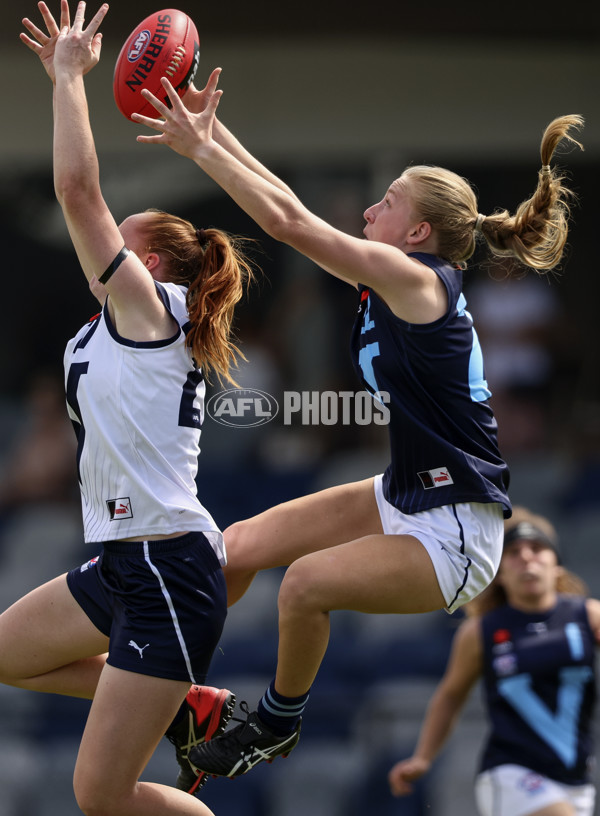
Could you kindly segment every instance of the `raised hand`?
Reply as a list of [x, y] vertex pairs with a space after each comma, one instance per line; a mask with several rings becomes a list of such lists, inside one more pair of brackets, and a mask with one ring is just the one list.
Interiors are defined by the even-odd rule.
[[[70, 31], [70, 16], [68, 0], [61, 0], [60, 7], [60, 25], [57, 25], [56, 21], [45, 2], [42, 0], [37, 4], [46, 27], [45, 33], [28, 18], [23, 18], [22, 23], [30, 34], [20, 33], [20, 40], [39, 57], [50, 79], [54, 82], [56, 77], [55, 66], [55, 56], [56, 44], [61, 32]], [[96, 14], [88, 28], [94, 32], [92, 50], [95, 56], [86, 67], [85, 74], [98, 62], [100, 52], [101, 36], [96, 32], [108, 9], [108, 4], [105, 3]], [[85, 10], [85, 4], [80, 2], [75, 19], [83, 23], [83, 17]]]
[[28, 18], [23, 18], [22, 23], [32, 37], [24, 33], [19, 34], [21, 41], [39, 57], [48, 75], [54, 83], [55, 79], [54, 58], [56, 41], [61, 29], [70, 26], [70, 20], [68, 0], [61, 0], [60, 29], [45, 2], [38, 2], [38, 8], [46, 26], [47, 33], [45, 33]]
[[86, 3], [81, 0], [78, 4], [72, 26], [62, 26], [59, 34], [56, 40], [54, 62], [55, 71], [61, 68], [68, 70], [75, 70], [84, 74], [90, 70], [98, 63], [100, 56], [102, 35], [97, 31], [108, 10], [108, 4], [104, 3], [96, 13], [85, 29], [84, 27]]
[[184, 104], [189, 111], [193, 113], [200, 113], [205, 109], [212, 95], [216, 89], [222, 68], [215, 68], [212, 72], [204, 89], [198, 90], [192, 82], [182, 97]]
[[131, 119], [159, 131], [158, 135], [139, 135], [136, 141], [153, 144], [165, 144], [178, 153], [194, 160], [197, 151], [212, 140], [212, 129], [222, 91], [216, 90], [220, 69], [216, 69], [211, 75], [208, 85], [201, 93], [205, 94], [205, 108], [199, 113], [193, 113], [185, 105], [167, 78], [163, 77], [161, 82], [168, 96], [171, 108], [163, 103], [149, 91], [145, 89], [141, 92], [157, 111], [161, 118], [157, 119], [133, 113]]

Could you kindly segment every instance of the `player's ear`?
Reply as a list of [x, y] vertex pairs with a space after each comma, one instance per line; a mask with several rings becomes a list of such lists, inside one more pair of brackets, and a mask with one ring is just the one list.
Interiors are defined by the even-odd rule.
[[159, 265], [161, 260], [159, 254], [154, 252], [150, 252], [146, 257], [144, 263], [147, 269], [151, 272]]
[[430, 223], [426, 221], [421, 221], [416, 224], [410, 229], [407, 241], [410, 244], [418, 244], [428, 239], [431, 234], [432, 230]]

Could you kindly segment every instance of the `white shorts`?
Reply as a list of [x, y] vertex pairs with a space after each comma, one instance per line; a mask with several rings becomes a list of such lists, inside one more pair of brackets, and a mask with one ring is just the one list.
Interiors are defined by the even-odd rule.
[[568, 802], [574, 809], [576, 816], [592, 816], [595, 804], [595, 785], [570, 786], [557, 782], [519, 765], [506, 764], [481, 773], [477, 776], [475, 784], [475, 798], [480, 816], [524, 816], [560, 802]]
[[426, 549], [432, 561], [448, 612], [452, 612], [481, 593], [489, 584], [497, 572], [502, 553], [504, 529], [502, 506], [498, 503], [463, 503], [447, 505], [412, 514], [404, 514], [387, 501], [383, 494], [381, 474], [374, 478], [375, 493], [384, 534], [411, 535], [417, 538]]

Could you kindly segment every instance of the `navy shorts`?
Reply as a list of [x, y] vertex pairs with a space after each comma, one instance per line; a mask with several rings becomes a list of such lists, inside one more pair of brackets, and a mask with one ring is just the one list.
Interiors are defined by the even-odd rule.
[[71, 593], [96, 627], [109, 638], [108, 663], [114, 667], [147, 675], [199, 684], [204, 684], [213, 653], [221, 635], [227, 612], [227, 591], [223, 572], [215, 553], [202, 532], [192, 532], [180, 537], [156, 541], [140, 542], [109, 541], [103, 543], [102, 555], [67, 573], [67, 582]]

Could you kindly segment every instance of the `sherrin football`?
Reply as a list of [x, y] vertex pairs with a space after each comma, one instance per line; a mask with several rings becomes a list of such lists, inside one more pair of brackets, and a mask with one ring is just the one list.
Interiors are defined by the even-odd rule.
[[168, 104], [167, 96], [161, 84], [161, 78], [166, 75], [179, 95], [183, 95], [194, 77], [198, 66], [200, 54], [199, 37], [195, 24], [187, 14], [177, 9], [165, 9], [149, 15], [131, 33], [124, 44], [116, 61], [113, 82], [114, 97], [118, 108], [124, 116], [130, 119], [133, 112], [154, 118], [158, 117], [157, 110], [141, 96], [141, 90], [146, 88], [162, 101]]

